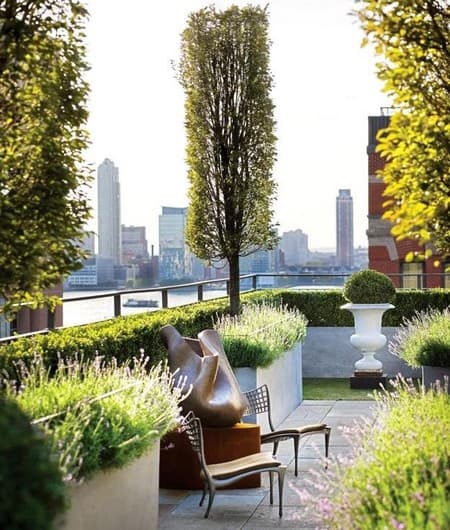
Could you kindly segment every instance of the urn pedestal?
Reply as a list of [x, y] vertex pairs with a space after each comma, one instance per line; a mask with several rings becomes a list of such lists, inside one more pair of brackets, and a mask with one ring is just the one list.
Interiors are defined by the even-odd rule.
[[391, 304], [357, 304], [349, 303], [340, 307], [349, 311], [353, 314], [355, 326], [355, 332], [350, 338], [350, 344], [361, 352], [362, 358], [355, 363], [353, 375], [350, 380], [350, 384], [351, 388], [365, 388], [370, 389], [379, 388], [380, 384], [385, 384], [387, 378], [383, 374], [383, 367], [381, 361], [375, 358], [376, 351], [382, 348], [386, 342], [386, 338], [381, 332], [382, 317], [385, 311], [395, 307]]

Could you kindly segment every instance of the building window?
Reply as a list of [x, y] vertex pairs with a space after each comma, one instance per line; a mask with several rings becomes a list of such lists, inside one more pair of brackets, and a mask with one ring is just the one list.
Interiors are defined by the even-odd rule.
[[402, 263], [401, 270], [402, 270], [401, 285], [402, 288], [413, 289], [418, 289], [423, 287], [423, 263]]
[[445, 263], [443, 269], [444, 273], [443, 278], [443, 287], [447, 289], [450, 289], [450, 262], [446, 262], [448, 263]]

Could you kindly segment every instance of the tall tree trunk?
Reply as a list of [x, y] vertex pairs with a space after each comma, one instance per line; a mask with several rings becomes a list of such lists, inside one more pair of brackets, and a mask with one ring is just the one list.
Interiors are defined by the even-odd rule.
[[239, 276], [240, 278], [239, 263], [239, 255], [233, 255], [228, 259], [229, 265], [229, 274], [230, 282], [229, 280], [230, 289], [229, 293], [230, 305], [230, 312], [231, 316], [235, 316], [239, 314], [240, 310], [240, 283]]

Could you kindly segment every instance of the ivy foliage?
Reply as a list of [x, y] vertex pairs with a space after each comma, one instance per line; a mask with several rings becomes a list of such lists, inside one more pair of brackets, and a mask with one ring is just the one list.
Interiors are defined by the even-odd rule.
[[56, 300], [44, 296], [41, 291], [60, 282], [62, 276], [78, 267], [83, 256], [79, 243], [83, 233], [82, 228], [90, 216], [85, 185], [90, 179], [90, 172], [83, 164], [83, 151], [87, 145], [87, 133], [85, 129], [87, 119], [86, 100], [89, 88], [83, 76], [87, 69], [84, 41], [84, 28], [87, 12], [82, 2], [77, 0], [31, 0], [23, 3], [12, 0], [0, 0], [0, 217], [2, 221], [0, 244], [0, 294], [7, 302], [3, 309], [6, 314], [18, 310], [14, 303], [27, 302], [36, 307], [45, 303], [51, 306]]
[[273, 105], [270, 95], [272, 81], [269, 66], [268, 16], [265, 8], [249, 6], [241, 8], [233, 6], [219, 13], [212, 5], [189, 15], [187, 26], [182, 35], [179, 78], [186, 95], [185, 107], [187, 140], [187, 154], [190, 202], [186, 231], [186, 240], [192, 251], [199, 257], [208, 261], [227, 260], [230, 266], [230, 301], [232, 314], [239, 311], [239, 256], [247, 255], [259, 249], [272, 248], [277, 240], [275, 227], [272, 223], [273, 211], [272, 205], [276, 188], [272, 175], [275, 153]]
[[[450, 253], [450, 12], [447, 0], [360, 0], [357, 15], [366, 34], [364, 44], [371, 42], [375, 47], [375, 51], [382, 59], [377, 65], [378, 77], [384, 84], [384, 91], [391, 97], [395, 110], [388, 127], [379, 133], [378, 151], [388, 162], [380, 174], [386, 184], [385, 218], [393, 223], [392, 233], [398, 240], [414, 238], [421, 244], [434, 243], [442, 254]], [[431, 249], [427, 249], [425, 256], [431, 255]], [[406, 258], [412, 260], [414, 255], [410, 253]]]

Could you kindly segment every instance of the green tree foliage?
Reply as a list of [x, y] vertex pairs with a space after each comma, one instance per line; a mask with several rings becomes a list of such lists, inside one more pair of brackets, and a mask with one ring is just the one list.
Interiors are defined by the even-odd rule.
[[0, 214], [1, 224], [0, 247], [0, 296], [6, 300], [5, 312], [14, 311], [17, 302], [29, 302], [34, 306], [53, 302], [42, 294], [43, 290], [60, 282], [62, 276], [78, 267], [83, 253], [77, 242], [82, 236], [82, 228], [90, 214], [85, 192], [81, 187], [90, 180], [90, 172], [83, 165], [82, 154], [87, 144], [86, 122], [87, 118], [86, 102], [88, 87], [83, 75], [87, 69], [83, 27], [88, 13], [82, 3], [76, 0], [0, 0]]
[[239, 256], [247, 255], [259, 249], [271, 248], [277, 240], [275, 227], [272, 223], [273, 212], [272, 207], [276, 186], [272, 178], [272, 172], [275, 156], [273, 105], [270, 95], [272, 80], [269, 67], [268, 19], [266, 9], [249, 6], [242, 8], [234, 6], [221, 12], [209, 7], [191, 14], [182, 37], [180, 69], [180, 80], [186, 95], [187, 160], [189, 168], [189, 206], [186, 234], [188, 245], [197, 256], [208, 261], [227, 260], [230, 268], [230, 305], [232, 314], [239, 313]]
[[388, 162], [381, 174], [386, 184], [386, 208], [385, 218], [393, 223], [392, 233], [397, 239], [414, 238], [423, 244], [431, 242], [444, 254], [450, 253], [450, 7], [447, 0], [361, 0], [357, 15], [367, 36], [364, 42], [371, 42], [383, 60], [377, 64], [378, 76], [384, 83], [384, 89], [392, 98], [395, 112], [390, 121], [389, 127], [380, 133], [378, 151]]
[[0, 528], [7, 530], [51, 530], [55, 528], [54, 520], [57, 515], [64, 511], [66, 506], [65, 491], [62, 474], [45, 438], [43, 432], [31, 425], [30, 419], [15, 401], [7, 399], [0, 394], [0, 430], [2, 434], [0, 438]]

